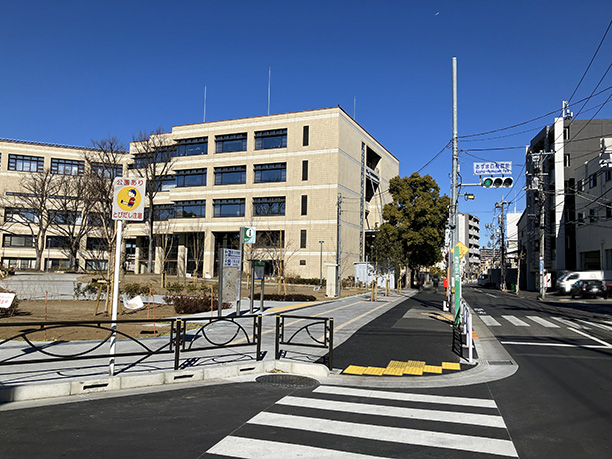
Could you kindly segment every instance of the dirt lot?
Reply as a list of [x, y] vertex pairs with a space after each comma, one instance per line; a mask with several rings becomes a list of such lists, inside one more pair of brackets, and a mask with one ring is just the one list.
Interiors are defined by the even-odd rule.
[[[17, 323], [31, 323], [73, 321], [110, 321], [110, 313], [105, 312], [105, 301], [101, 300], [95, 315], [96, 301], [78, 300], [58, 300], [45, 302], [44, 300], [33, 300], [31, 301], [20, 301], [17, 313], [9, 317], [0, 317], [0, 339], [11, 338], [35, 327], [25, 325], [4, 327], [4, 324]], [[177, 316], [171, 305], [147, 305], [145, 296], [145, 307], [136, 311], [128, 311], [119, 305], [118, 320], [125, 320], [156, 319], [160, 322], [148, 323], [118, 324], [118, 331], [133, 336], [151, 336], [168, 332], [169, 328], [161, 319]], [[62, 341], [104, 339], [108, 335], [108, 331], [90, 326], [84, 327], [75, 327], [50, 329], [27, 334], [28, 339], [39, 341]], [[325, 290], [314, 291], [312, 286], [287, 286], [287, 293], [301, 293], [315, 296], [319, 302], [325, 299]], [[342, 290], [342, 296], [348, 296], [363, 292], [363, 290], [351, 289]], [[276, 289], [269, 288], [268, 293], [276, 293]], [[111, 327], [107, 323], [104, 327]]]

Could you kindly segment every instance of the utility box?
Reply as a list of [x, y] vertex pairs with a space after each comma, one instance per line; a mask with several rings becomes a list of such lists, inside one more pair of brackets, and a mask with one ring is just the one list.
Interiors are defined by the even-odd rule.
[[326, 297], [334, 298], [338, 296], [338, 292], [336, 292], [336, 281], [337, 265], [333, 264], [326, 264]]

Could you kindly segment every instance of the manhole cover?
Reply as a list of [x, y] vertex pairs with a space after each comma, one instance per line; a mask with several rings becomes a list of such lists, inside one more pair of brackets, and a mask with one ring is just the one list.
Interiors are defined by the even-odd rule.
[[277, 387], [288, 388], [310, 388], [319, 386], [320, 383], [315, 379], [307, 377], [285, 374], [273, 374], [256, 377], [256, 381], [260, 383], [269, 384]]

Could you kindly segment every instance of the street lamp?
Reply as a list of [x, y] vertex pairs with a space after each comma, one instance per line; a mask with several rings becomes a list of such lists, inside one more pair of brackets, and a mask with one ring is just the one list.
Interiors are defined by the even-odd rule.
[[322, 249], [324, 241], [319, 241], [320, 247], [320, 277], [319, 286], [323, 285], [322, 284]]

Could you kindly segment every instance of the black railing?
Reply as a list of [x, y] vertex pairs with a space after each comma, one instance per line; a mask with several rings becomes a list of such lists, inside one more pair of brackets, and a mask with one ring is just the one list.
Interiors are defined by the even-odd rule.
[[[275, 359], [280, 359], [283, 352], [280, 348], [281, 345], [288, 345], [302, 347], [323, 348], [328, 349], [327, 359], [328, 363], [328, 367], [331, 371], [333, 367], [333, 318], [318, 318], [305, 316], [291, 315], [276, 315], [276, 322]], [[287, 329], [286, 319], [290, 319], [298, 321], [308, 321], [308, 323], [294, 330], [288, 338], [286, 336]], [[314, 333], [319, 334], [323, 333], [320, 338], [315, 337]]]
[[[62, 361], [84, 360], [111, 357], [108, 351], [102, 352], [103, 346], [110, 341], [114, 331], [112, 324], [116, 324], [116, 336], [121, 339], [115, 348], [127, 348], [126, 343], [132, 343], [132, 349], [123, 352], [115, 351], [114, 357], [147, 357], [164, 354], [174, 354], [174, 369], [178, 370], [181, 353], [239, 346], [256, 346], [257, 360], [261, 359], [261, 315], [255, 316], [229, 317], [210, 319], [124, 319], [115, 321], [107, 320], [48, 322], [24, 322], [0, 323], [0, 329], [13, 328], [19, 329], [16, 333], [8, 338], [0, 340], [0, 350], [4, 356], [0, 360], [0, 366], [35, 364]], [[47, 332], [63, 328], [92, 328], [107, 333], [106, 337], [96, 340], [80, 341], [47, 341], [44, 337]], [[121, 325], [142, 324], [146, 326], [161, 326], [169, 323], [169, 332], [154, 340], [133, 336], [121, 330]], [[237, 321], [245, 319], [252, 320], [251, 334]], [[229, 325], [229, 330], [219, 330], [226, 327], [218, 326], [216, 331], [212, 332], [212, 325]], [[199, 346], [197, 341], [201, 336], [209, 345]], [[17, 348], [14, 343], [25, 343]], [[47, 357], [38, 357], [39, 353]], [[195, 334], [188, 333], [195, 329]], [[33, 339], [36, 332], [38, 339]]]

